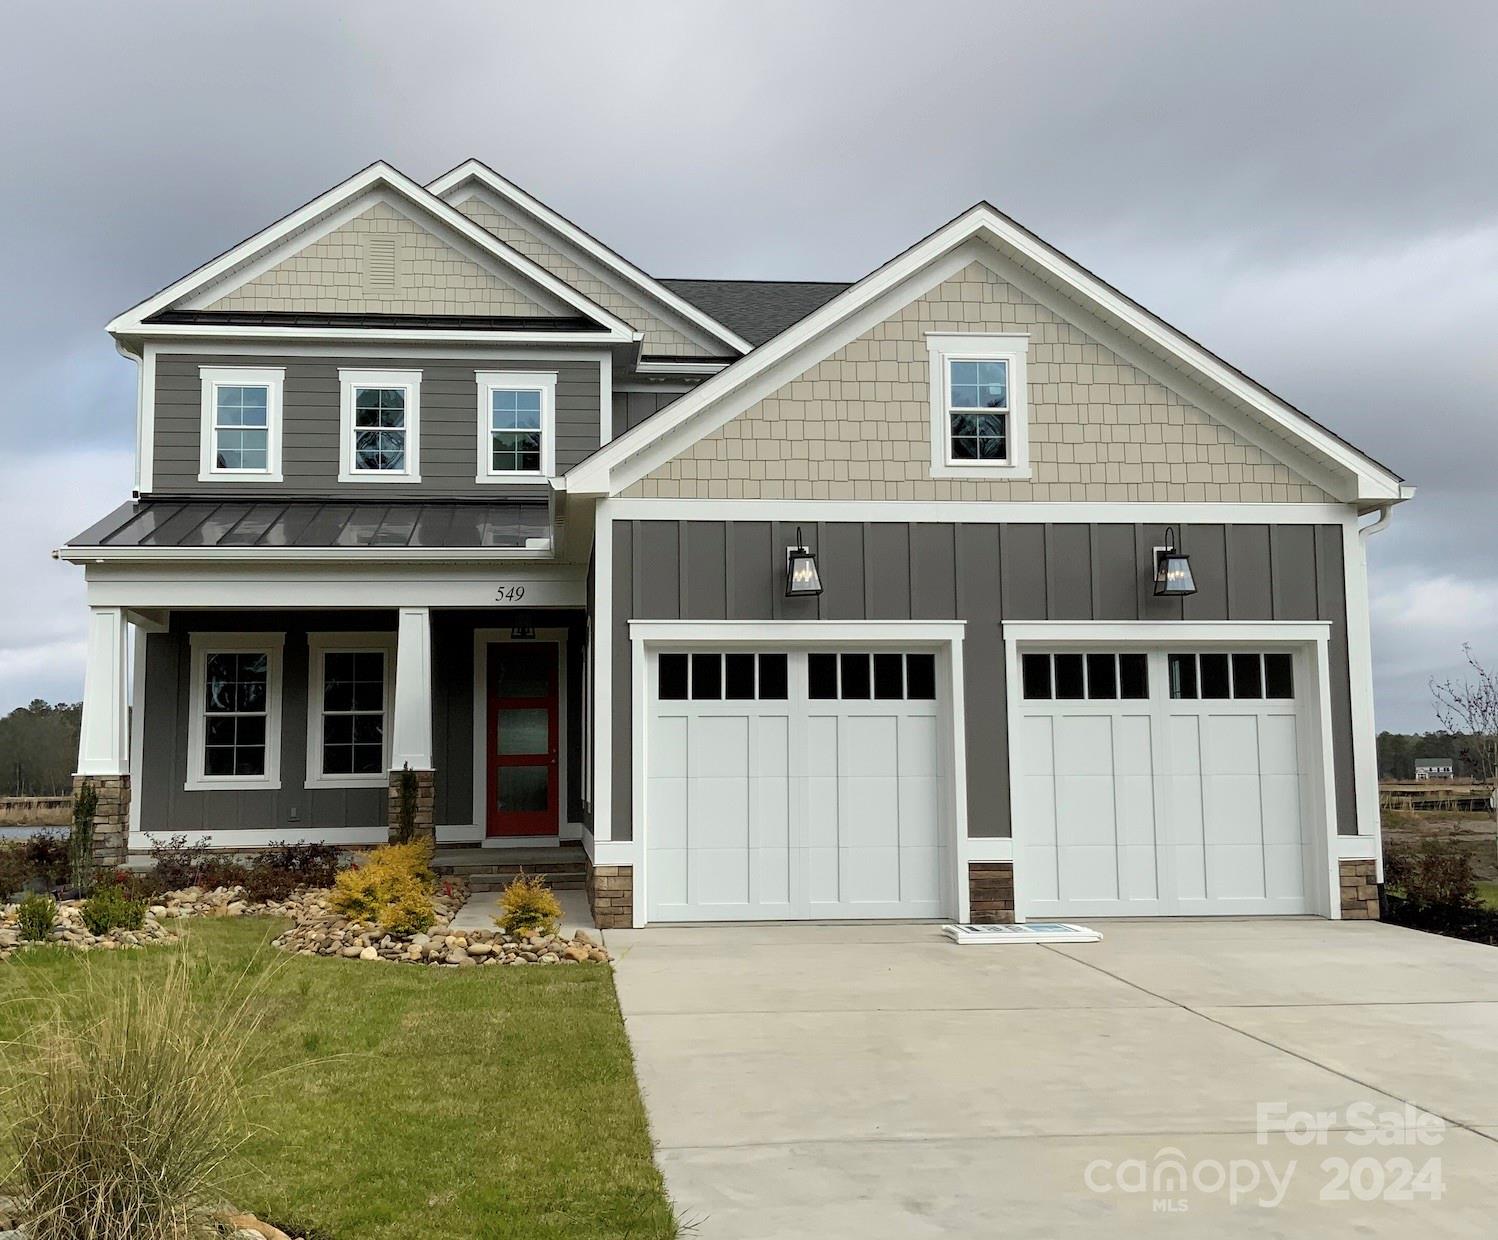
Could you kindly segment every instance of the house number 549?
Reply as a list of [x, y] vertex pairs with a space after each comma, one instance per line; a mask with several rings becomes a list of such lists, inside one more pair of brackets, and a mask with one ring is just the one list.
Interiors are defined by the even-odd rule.
[[496, 588], [495, 602], [518, 603], [524, 599], [527, 588], [523, 585], [507, 585]]

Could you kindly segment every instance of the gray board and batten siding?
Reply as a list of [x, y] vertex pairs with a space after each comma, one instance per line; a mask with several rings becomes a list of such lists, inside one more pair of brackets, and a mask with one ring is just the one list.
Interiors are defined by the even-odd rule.
[[[141, 799], [141, 830], [154, 834], [213, 832], [231, 836], [235, 830], [270, 831], [274, 838], [291, 838], [329, 828], [384, 828], [386, 815], [386, 788], [306, 788], [309, 633], [362, 632], [396, 635], [395, 611], [365, 611], [270, 611], [173, 614], [169, 632], [147, 634], [145, 716], [151, 723], [143, 735], [142, 776], [134, 786]], [[186, 790], [191, 702], [191, 632], [260, 631], [285, 634], [282, 662], [280, 789]], [[563, 716], [567, 785], [563, 821], [584, 822], [582, 741], [585, 621], [579, 611], [548, 610], [504, 611], [443, 610], [432, 613], [433, 687], [433, 760], [436, 770], [434, 814], [438, 826], [470, 824], [473, 816], [474, 631], [523, 625], [567, 630]]]
[[1003, 621], [1319, 620], [1331, 622], [1329, 663], [1338, 834], [1356, 835], [1342, 537], [1340, 525], [1191, 525], [1178, 529], [1178, 544], [1189, 553], [1199, 592], [1185, 599], [1155, 598], [1149, 576], [1153, 548], [1163, 544], [1164, 526], [1123, 524], [799, 522], [806, 543], [817, 552], [825, 592], [817, 599], [784, 598], [785, 548], [794, 543], [798, 523], [635, 520], [613, 522], [613, 751], [612, 838], [632, 839], [632, 653], [628, 626], [630, 619], [753, 620], [963, 620], [969, 836], [1011, 836]]
[[[391, 499], [401, 494], [490, 495], [516, 487], [476, 483], [478, 440], [477, 371], [556, 371], [556, 469], [561, 474], [600, 447], [601, 366], [597, 360], [544, 357], [528, 360], [325, 357], [268, 358], [264, 356], [160, 354], [156, 360], [153, 491], [168, 494], [212, 493], [242, 495], [259, 487], [278, 494], [333, 494]], [[202, 396], [201, 367], [283, 368], [283, 483], [199, 482]], [[420, 484], [339, 483], [340, 369], [421, 371], [419, 443]]]

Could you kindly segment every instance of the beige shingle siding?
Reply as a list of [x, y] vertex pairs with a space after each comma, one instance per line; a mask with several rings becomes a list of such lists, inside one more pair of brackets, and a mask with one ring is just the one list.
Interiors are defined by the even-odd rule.
[[[209, 306], [215, 310], [334, 312], [532, 316], [572, 315], [576, 312], [543, 291], [527, 292], [476, 263], [387, 204], [380, 203]], [[380, 246], [375, 247], [376, 270], [371, 277], [369, 239], [394, 239], [396, 264], [393, 286], [381, 280]]]
[[[975, 262], [625, 490], [632, 497], [1045, 501], [1323, 502], [1327, 494]], [[925, 332], [1028, 331], [1030, 481], [931, 479], [929, 368]]]
[[584, 295], [644, 334], [644, 354], [696, 357], [725, 356], [730, 352], [726, 346], [716, 350], [704, 347], [662, 321], [634, 300], [626, 296], [549, 245], [508, 213], [502, 213], [486, 200], [474, 196], [460, 203], [456, 209]]

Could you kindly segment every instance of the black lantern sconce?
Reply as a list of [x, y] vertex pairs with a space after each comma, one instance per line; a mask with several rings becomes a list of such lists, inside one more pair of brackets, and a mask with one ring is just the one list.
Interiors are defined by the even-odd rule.
[[1177, 550], [1175, 543], [1176, 535], [1173, 527], [1167, 527], [1164, 546], [1155, 548], [1154, 595], [1180, 597], [1192, 595], [1197, 591], [1187, 554]]
[[785, 597], [814, 597], [823, 593], [815, 554], [806, 547], [800, 526], [796, 533], [796, 545], [787, 548], [786, 584]]

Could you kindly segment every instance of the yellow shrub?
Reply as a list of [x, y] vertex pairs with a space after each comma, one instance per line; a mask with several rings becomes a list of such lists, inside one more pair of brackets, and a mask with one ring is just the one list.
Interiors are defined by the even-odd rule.
[[543, 878], [521, 874], [508, 885], [501, 894], [501, 915], [494, 920], [507, 932], [514, 935], [537, 933], [548, 935], [556, 933], [562, 912], [559, 902]]
[[419, 841], [407, 844], [385, 845], [372, 851], [361, 866], [344, 870], [337, 875], [330, 901], [333, 910], [352, 920], [378, 924], [393, 933], [414, 933], [429, 928], [436, 916], [431, 896], [437, 880], [430, 867], [433, 851], [431, 841]]

